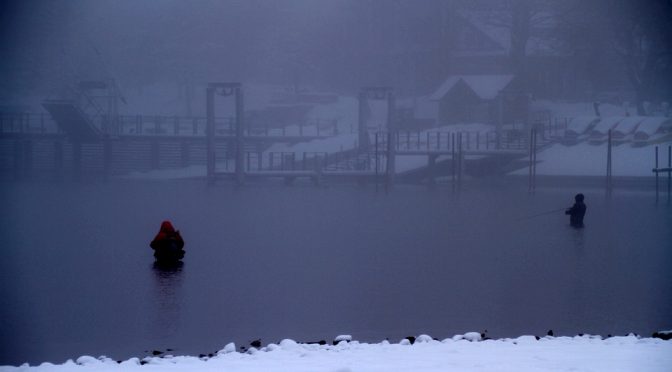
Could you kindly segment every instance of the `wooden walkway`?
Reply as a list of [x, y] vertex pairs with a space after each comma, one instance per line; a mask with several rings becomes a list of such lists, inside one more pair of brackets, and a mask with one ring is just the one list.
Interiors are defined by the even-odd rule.
[[308, 126], [292, 131], [280, 128], [247, 128], [237, 133], [232, 120], [215, 118], [212, 133], [207, 136], [207, 118], [128, 117], [120, 118], [119, 134], [103, 136], [100, 140], [87, 142], [75, 141], [60, 130], [48, 115], [0, 116], [0, 175], [4, 179], [54, 178], [104, 178], [136, 172], [169, 169], [180, 169], [195, 165], [212, 167], [212, 173], [204, 172], [203, 177], [210, 175], [211, 181], [234, 178], [240, 182], [246, 178], [283, 178], [287, 180], [309, 178], [318, 183], [325, 179], [362, 180], [379, 179], [392, 180], [395, 175], [395, 160], [407, 156], [426, 157], [425, 166], [435, 172], [437, 161], [449, 162], [453, 177], [464, 172], [464, 162], [477, 157], [525, 158], [529, 151], [529, 137], [519, 131], [484, 132], [406, 131], [368, 133], [369, 145], [361, 148], [346, 149], [335, 152], [273, 152], [268, 149], [275, 143], [292, 144], [333, 137], [335, 130], [321, 129], [320, 125]]

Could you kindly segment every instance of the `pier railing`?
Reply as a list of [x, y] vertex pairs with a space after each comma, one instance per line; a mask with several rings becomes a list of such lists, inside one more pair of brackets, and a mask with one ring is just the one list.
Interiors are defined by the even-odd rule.
[[[206, 116], [176, 116], [154, 115], [119, 115], [114, 117], [100, 116], [90, 117], [91, 123], [99, 128], [104, 128], [103, 132], [111, 135], [130, 136], [138, 135], [187, 136], [201, 137], [205, 136], [207, 121]], [[245, 136], [280, 136], [319, 137], [330, 136], [338, 133], [338, 122], [334, 120], [314, 118], [298, 122], [291, 126], [277, 126], [272, 123], [256, 122], [249, 122], [245, 127], [244, 132]], [[57, 124], [48, 113], [12, 113], [0, 112], [0, 134], [58, 134], [62, 133]], [[235, 136], [235, 121], [233, 117], [215, 117], [215, 136]]]

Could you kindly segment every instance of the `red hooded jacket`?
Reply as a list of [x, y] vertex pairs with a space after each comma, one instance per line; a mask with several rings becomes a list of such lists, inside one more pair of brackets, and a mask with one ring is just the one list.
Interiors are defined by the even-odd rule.
[[162, 222], [160, 230], [150, 244], [153, 249], [159, 249], [164, 247], [164, 246], [172, 241], [176, 242], [178, 249], [182, 249], [184, 245], [184, 242], [178, 230], [175, 230], [170, 221], [166, 221], [168, 220]]

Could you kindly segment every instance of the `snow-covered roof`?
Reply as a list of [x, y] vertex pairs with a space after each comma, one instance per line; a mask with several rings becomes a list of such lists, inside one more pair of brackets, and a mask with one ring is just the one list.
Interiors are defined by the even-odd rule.
[[440, 100], [461, 81], [469, 87], [480, 99], [488, 100], [494, 99], [498, 95], [500, 91], [507, 87], [513, 79], [514, 75], [451, 75], [444, 82], [432, 95], [430, 99], [435, 100]]

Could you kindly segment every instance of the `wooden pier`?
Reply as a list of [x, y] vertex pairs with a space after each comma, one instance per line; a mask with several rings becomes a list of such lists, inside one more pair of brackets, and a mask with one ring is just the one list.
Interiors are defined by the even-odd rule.
[[[337, 179], [361, 182], [372, 180], [390, 185], [397, 175], [397, 161], [407, 157], [426, 157], [425, 167], [429, 170], [428, 182], [433, 183], [438, 176], [451, 176], [454, 182], [461, 182], [468, 159], [495, 157], [509, 159], [524, 158], [529, 152], [531, 142], [523, 130], [502, 130], [488, 132], [408, 131], [400, 130], [394, 118], [395, 98], [391, 88], [381, 87], [363, 88], [359, 95], [358, 145], [333, 152], [286, 152], [268, 151], [272, 145], [278, 143], [293, 144], [337, 136], [336, 123], [315, 121], [300, 123], [291, 132], [284, 128], [246, 124], [242, 89], [239, 83], [212, 83], [207, 86], [206, 117], [179, 117], [128, 115], [86, 117], [71, 101], [48, 101], [44, 105], [52, 115], [38, 114], [0, 115], [0, 176], [13, 179], [48, 178], [62, 179], [107, 178], [137, 172], [168, 169], [181, 169], [196, 165], [205, 167], [202, 175], [209, 183], [231, 179], [240, 184], [247, 178], [282, 178], [289, 182], [298, 178], [307, 178], [319, 183], [326, 179]], [[387, 103], [386, 131], [368, 131], [364, 114], [368, 100], [378, 100]], [[216, 116], [215, 99], [232, 99], [235, 112], [231, 117]], [[439, 163], [451, 170], [448, 174], [438, 174]]]

